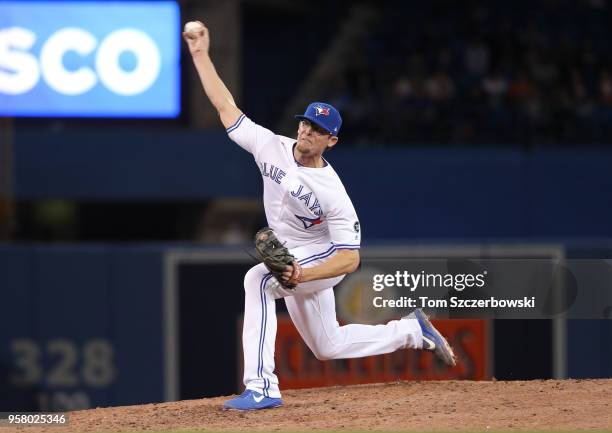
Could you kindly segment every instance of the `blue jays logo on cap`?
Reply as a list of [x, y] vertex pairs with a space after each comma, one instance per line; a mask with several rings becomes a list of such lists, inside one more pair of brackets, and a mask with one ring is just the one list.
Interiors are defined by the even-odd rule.
[[328, 116], [330, 111], [328, 107], [316, 106], [315, 105], [316, 114], [317, 116], [321, 115]]
[[304, 114], [302, 115], [296, 115], [295, 118], [302, 119], [306, 119], [314, 123], [327, 131], [334, 136], [338, 135], [342, 123], [342, 119], [338, 110], [329, 104], [320, 102], [314, 102], [309, 104]]

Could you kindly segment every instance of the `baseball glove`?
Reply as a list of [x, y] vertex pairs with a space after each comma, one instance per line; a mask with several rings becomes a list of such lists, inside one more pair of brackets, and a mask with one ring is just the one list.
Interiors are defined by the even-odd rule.
[[271, 228], [265, 227], [257, 232], [255, 236], [255, 247], [260, 258], [269, 270], [275, 277], [282, 286], [288, 289], [295, 289], [296, 284], [289, 283], [283, 280], [283, 273], [287, 266], [292, 266], [295, 258], [283, 244], [279, 240]]

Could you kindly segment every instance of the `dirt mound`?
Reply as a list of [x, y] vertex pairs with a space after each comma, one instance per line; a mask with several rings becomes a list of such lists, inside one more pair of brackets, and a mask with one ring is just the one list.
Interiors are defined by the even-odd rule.
[[284, 391], [285, 407], [248, 413], [222, 410], [221, 406], [226, 397], [136, 406], [94, 409], [70, 413], [70, 424], [66, 428], [0, 427], [0, 431], [41, 432], [107, 432], [152, 431], [160, 432], [181, 430], [200, 431], [311, 431], [315, 430], [338, 431], [473, 431], [541, 430], [545, 431], [612, 430], [612, 380], [546, 380], [548, 381], [476, 382], [460, 381], [406, 382]]

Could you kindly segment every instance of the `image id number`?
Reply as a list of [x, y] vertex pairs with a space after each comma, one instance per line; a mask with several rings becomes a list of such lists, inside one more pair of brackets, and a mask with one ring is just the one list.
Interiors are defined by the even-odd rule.
[[5, 423], [12, 424], [32, 425], [43, 424], [52, 424], [63, 425], [67, 424], [68, 418], [65, 414], [55, 413], [17, 413], [13, 414], [6, 414], [2, 417], [5, 421]]

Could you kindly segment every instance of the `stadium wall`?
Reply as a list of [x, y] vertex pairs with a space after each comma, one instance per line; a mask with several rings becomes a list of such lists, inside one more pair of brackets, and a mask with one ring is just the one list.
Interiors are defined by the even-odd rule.
[[[606, 198], [612, 186], [609, 170], [612, 165], [612, 150], [538, 149], [530, 151], [502, 148], [409, 148], [403, 147], [345, 148], [341, 146], [328, 153], [328, 158], [340, 174], [360, 216], [365, 238], [444, 239], [531, 237], [612, 237], [612, 202]], [[251, 157], [220, 132], [132, 131], [125, 132], [100, 132], [94, 136], [87, 131], [50, 134], [35, 132], [21, 132], [16, 135], [16, 194], [18, 200], [34, 200], [46, 198], [64, 198], [72, 200], [122, 200], [163, 201], [196, 200], [217, 197], [259, 197], [261, 189], [260, 178]]]

